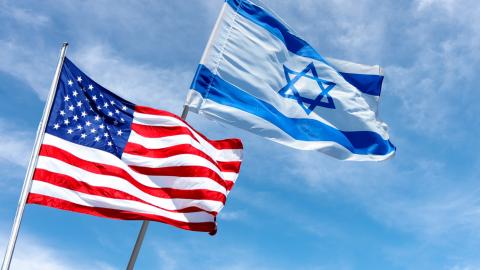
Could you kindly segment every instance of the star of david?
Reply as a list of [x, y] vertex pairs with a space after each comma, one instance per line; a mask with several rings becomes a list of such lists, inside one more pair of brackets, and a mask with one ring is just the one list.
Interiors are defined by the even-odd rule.
[[335, 105], [332, 98], [329, 94], [336, 84], [319, 78], [313, 62], [305, 67], [302, 71], [298, 72], [291, 70], [284, 65], [284, 71], [287, 82], [287, 84], [277, 92], [283, 97], [296, 100], [297, 102], [308, 115], [318, 106], [333, 109], [335, 109]]

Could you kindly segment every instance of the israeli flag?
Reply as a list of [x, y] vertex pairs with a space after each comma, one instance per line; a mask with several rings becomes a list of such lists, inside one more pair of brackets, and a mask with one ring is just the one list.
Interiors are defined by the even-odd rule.
[[377, 109], [383, 77], [382, 69], [378, 66], [369, 66], [323, 57], [305, 41], [296, 35], [281, 21], [259, 4], [248, 0], [226, 0], [206, 47], [186, 100], [186, 105], [192, 111], [223, 122], [236, 126], [285, 145], [304, 150], [317, 150], [341, 160], [386, 160], [395, 153], [395, 146], [390, 142], [386, 124], [377, 119]]

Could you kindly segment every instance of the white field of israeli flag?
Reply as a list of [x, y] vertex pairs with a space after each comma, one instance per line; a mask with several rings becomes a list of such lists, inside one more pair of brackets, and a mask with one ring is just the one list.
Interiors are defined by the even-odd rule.
[[305, 41], [297, 36], [281, 21], [260, 5], [247, 0], [226, 0], [201, 60], [186, 100], [186, 105], [192, 111], [220, 121], [228, 123], [285, 145], [304, 150], [317, 150], [338, 159], [364, 161], [389, 159], [395, 152], [395, 146], [390, 142], [386, 124], [377, 119], [377, 108], [384, 74], [379, 66], [369, 66], [323, 57]]

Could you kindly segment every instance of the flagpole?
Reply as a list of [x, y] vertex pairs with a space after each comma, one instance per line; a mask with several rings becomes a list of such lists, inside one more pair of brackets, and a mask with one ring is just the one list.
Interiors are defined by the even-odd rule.
[[56, 91], [68, 44], [66, 41], [62, 46], [59, 59], [51, 86], [49, 94], [46, 101], [42, 117], [37, 130], [35, 142], [30, 158], [21, 193], [12, 227], [11, 233], [2, 264], [1, 270], [8, 270], [10, 266], [23, 215], [27, 200], [31, 187], [34, 170], [37, 164], [40, 147], [44, 137], [44, 134], [55, 95]]
[[[149, 222], [148, 220], [144, 220], [141, 227], [138, 235], [133, 249], [126, 269], [129, 270], [133, 270], [141, 247], [147, 230], [148, 228]], [[185, 104], [182, 112], [181, 117], [182, 120], [186, 120], [189, 111], [187, 106]]]
[[[133, 270], [139, 252], [145, 235], [148, 227], [149, 221], [145, 220], [143, 222], [140, 230], [133, 250], [126, 270]], [[212, 31], [209, 37], [206, 47], [202, 53], [201, 62], [206, 58], [207, 49], [210, 45], [219, 26], [226, 9], [227, 3], [224, 3], [219, 13]], [[184, 105], [184, 107], [181, 116], [182, 120], [186, 120], [189, 111], [188, 106]]]

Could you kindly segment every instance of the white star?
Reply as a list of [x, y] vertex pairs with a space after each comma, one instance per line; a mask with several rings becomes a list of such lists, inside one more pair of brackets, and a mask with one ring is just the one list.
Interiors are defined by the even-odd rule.
[[94, 121], [100, 121], [100, 116], [98, 115], [96, 115], [94, 119], [96, 120]]
[[81, 138], [85, 139], [87, 136], [85, 133], [82, 133], [81, 136]]
[[111, 141], [108, 141], [107, 145], [108, 143], [108, 146], [112, 146], [113, 145]]
[[96, 133], [96, 129], [95, 128], [91, 128], [93, 129], [90, 129], [91, 134], [92, 133]]
[[94, 86], [93, 88], [93, 85], [90, 84], [88, 87], [89, 90], [93, 90]]
[[120, 112], [117, 108], [115, 111], [116, 114], [119, 114]]
[[77, 79], [78, 82], [82, 82], [82, 80], [81, 76], [78, 76]]
[[119, 119], [122, 121], [120, 122], [124, 122], [125, 121], [124, 118]]
[[64, 97], [64, 101], [69, 101], [70, 99], [70, 97], [68, 95]]
[[75, 89], [73, 92], [73, 96], [75, 97], [79, 94], [78, 93]]
[[107, 102], [105, 102], [103, 106], [106, 108], [109, 106]]
[[101, 95], [99, 96], [103, 98], [104, 97], [103, 94], [99, 94]]
[[102, 109], [101, 106], [97, 106], [97, 110], [101, 110]]
[[73, 132], [73, 130], [72, 129], [68, 129], [67, 132], [68, 134], [72, 134]]
[[117, 133], [117, 135], [121, 136], [123, 134], [122, 130], [118, 130]]
[[128, 108], [124, 105], [122, 108], [123, 111], [126, 111], [127, 109]]
[[97, 99], [96, 95], [95, 94], [93, 97], [92, 95], [92, 98], [95, 102]]
[[65, 125], [67, 125], [71, 122], [67, 119], [65, 119], [64, 122]]
[[74, 106], [72, 105], [70, 105], [69, 108], [70, 111], [73, 111], [74, 110]]
[[84, 110], [81, 114], [82, 117], [86, 117], [87, 115], [87, 114]]
[[80, 101], [77, 102], [77, 107], [80, 107], [84, 104]]
[[110, 117], [114, 115], [113, 114], [110, 110], [108, 113], [108, 117], [109, 115]]
[[81, 125], [77, 125], [77, 129], [80, 130], [82, 130], [83, 127]]
[[73, 81], [72, 80], [68, 80], [68, 85], [71, 86], [73, 85]]
[[74, 121], [78, 121], [79, 117], [76, 115], [74, 115], [73, 119]]
[[104, 129], [105, 128], [104, 124], [101, 124], [99, 127], [100, 129]]
[[100, 137], [98, 135], [96, 138], [95, 136], [95, 141], [97, 141], [97, 143], [100, 139]]
[[86, 126], [90, 126], [91, 124], [91, 122], [90, 121], [86, 121]]
[[108, 138], [109, 136], [109, 135], [106, 131], [104, 134], [104, 137]]
[[116, 103], [112, 100], [111, 102], [110, 100], [110, 104], [113, 105]]
[[61, 116], [64, 116], [65, 114], [64, 110], [61, 110], [60, 113]]
[[55, 123], [53, 127], [55, 130], [59, 130], [57, 129], [61, 126], [60, 125], [56, 123], [56, 125]]

